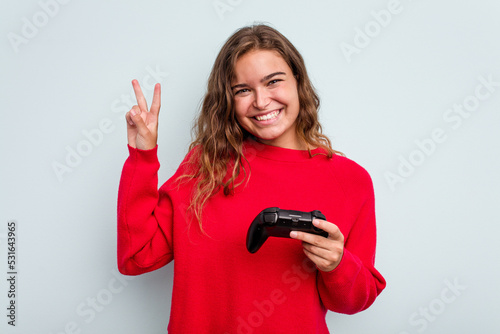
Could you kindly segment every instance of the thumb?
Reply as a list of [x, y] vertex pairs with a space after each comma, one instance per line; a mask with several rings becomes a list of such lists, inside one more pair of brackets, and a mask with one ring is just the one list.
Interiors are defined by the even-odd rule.
[[142, 117], [141, 118], [141, 113], [140, 109], [136, 106], [134, 106], [130, 111], [130, 119], [134, 125], [135, 125], [139, 134], [144, 137], [149, 133], [149, 130], [146, 125]]

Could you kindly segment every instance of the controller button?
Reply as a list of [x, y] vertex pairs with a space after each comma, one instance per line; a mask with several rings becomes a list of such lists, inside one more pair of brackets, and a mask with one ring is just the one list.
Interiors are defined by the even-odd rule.
[[277, 214], [273, 213], [265, 213], [264, 216], [264, 222], [267, 223], [274, 223], [277, 219]]

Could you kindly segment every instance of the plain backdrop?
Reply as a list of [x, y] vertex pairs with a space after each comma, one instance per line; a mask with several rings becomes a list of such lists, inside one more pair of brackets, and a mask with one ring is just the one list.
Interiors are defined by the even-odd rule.
[[320, 120], [334, 147], [366, 168], [373, 178], [376, 195], [378, 235], [376, 266], [389, 282], [386, 288], [370, 309], [353, 316], [327, 313], [327, 322], [332, 333], [408, 334], [421, 333], [498, 333], [499, 261], [500, 138], [498, 129], [500, 125], [500, 3], [495, 0], [465, 1], [394, 0], [326, 1], [203, 0], [173, 1], [86, 1], [26, 0], [0, 3], [1, 55], [0, 269], [7, 276], [7, 222], [17, 221], [17, 326], [7, 326], [8, 280], [0, 279], [1, 333], [165, 333], [169, 318], [173, 265], [130, 279], [116, 273], [116, 199], [121, 168], [127, 156], [124, 113], [135, 103], [130, 82], [136, 77], [143, 85], [147, 99], [151, 102], [153, 82], [160, 81], [163, 87], [159, 131], [160, 183], [169, 179], [186, 153], [191, 138], [190, 130], [205, 91], [207, 78], [220, 47], [238, 27], [264, 21], [281, 31], [302, 53], [312, 80], [321, 98]]

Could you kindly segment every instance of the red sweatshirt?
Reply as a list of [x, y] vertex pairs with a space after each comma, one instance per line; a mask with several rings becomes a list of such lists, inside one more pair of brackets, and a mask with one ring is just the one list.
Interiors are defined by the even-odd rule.
[[[248, 182], [236, 188], [234, 195], [225, 196], [221, 191], [208, 201], [203, 213], [203, 227], [208, 236], [201, 233], [195, 220], [190, 226], [186, 218], [193, 181], [178, 186], [175, 180], [186, 167], [182, 164], [174, 175], [158, 190], [157, 172], [159, 168], [157, 148], [145, 151], [129, 148], [130, 155], [126, 161], [122, 173], [118, 197], [118, 266], [121, 273], [128, 275], [137, 275], [157, 269], [174, 260], [174, 278], [169, 333], [222, 333], [226, 334], [255, 333], [329, 333], [325, 319], [326, 309], [342, 313], [352, 314], [368, 308], [385, 286], [385, 280], [374, 267], [376, 236], [373, 187], [369, 174], [356, 163], [344, 157], [335, 155], [330, 160], [321, 154], [309, 159], [308, 152], [269, 146], [248, 139], [243, 146], [251, 174]], [[330, 272], [322, 272], [306, 257], [299, 240], [270, 237], [254, 255], [246, 250], [246, 236], [249, 225], [260, 211], [268, 207], [305, 211], [320, 210], [328, 220], [339, 227], [345, 238], [344, 254], [338, 267]], [[319, 148], [312, 153], [323, 152]]]

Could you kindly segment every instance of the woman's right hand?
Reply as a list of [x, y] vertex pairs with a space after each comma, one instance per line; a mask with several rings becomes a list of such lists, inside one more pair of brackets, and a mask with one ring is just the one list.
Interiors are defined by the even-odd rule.
[[143, 150], [147, 150], [155, 148], [157, 144], [158, 117], [161, 103], [161, 87], [159, 83], [156, 84], [154, 88], [153, 100], [151, 105], [151, 109], [148, 111], [147, 103], [140, 86], [137, 80], [133, 79], [132, 82], [133, 87], [137, 101], [137, 105], [134, 105], [130, 111], [126, 113], [128, 143], [131, 147]]

